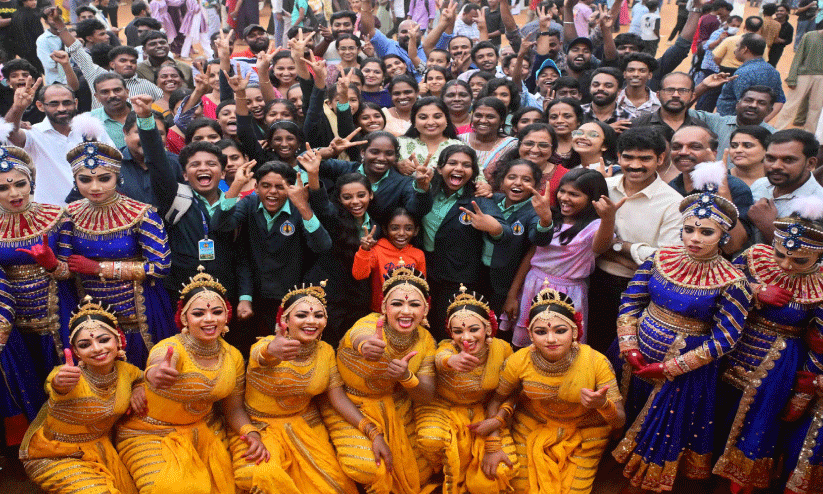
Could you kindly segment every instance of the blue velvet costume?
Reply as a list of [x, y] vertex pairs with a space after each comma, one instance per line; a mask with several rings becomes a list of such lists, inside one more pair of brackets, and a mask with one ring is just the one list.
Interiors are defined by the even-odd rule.
[[0, 216], [0, 265], [5, 270], [13, 303], [15, 315], [14, 326], [20, 333], [30, 354], [35, 357], [32, 362], [39, 387], [43, 385], [52, 368], [63, 363], [63, 348], [69, 348], [68, 335], [68, 324], [72, 308], [76, 306], [76, 294], [72, 283], [67, 280], [70, 275], [65, 266], [50, 274], [38, 265], [30, 255], [16, 249], [30, 249], [35, 245], [42, 243], [44, 235], [48, 235], [48, 245], [56, 252], [58, 243], [65, 240], [71, 231], [71, 222], [63, 209], [53, 205], [31, 203], [27, 209], [19, 213], [3, 212]]
[[0, 383], [0, 417], [10, 417], [24, 413], [30, 422], [34, 420], [46, 398], [43, 388], [37, 377], [33, 364], [34, 358], [29, 353], [20, 334], [13, 326], [15, 315], [11, 289], [4, 270], [0, 269], [0, 344], [0, 372], [2, 379]]
[[[784, 467], [784, 478], [787, 478], [786, 490], [801, 494], [823, 492], [823, 429], [823, 399], [819, 396], [812, 403], [811, 411], [804, 416], [790, 434], [787, 446]], [[823, 375], [823, 356], [809, 352], [804, 364], [804, 369], [818, 375]], [[818, 337], [823, 337], [819, 332]]]
[[717, 359], [727, 353], [738, 341], [750, 304], [751, 294], [742, 273], [719, 255], [707, 261], [694, 260], [682, 246], [663, 248], [640, 266], [622, 297], [618, 321], [618, 335], [629, 333], [648, 363], [662, 363], [669, 369], [679, 369], [672, 379], [649, 382], [624, 371], [624, 386], [629, 385], [627, 401], [644, 406], [613, 454], [618, 461], [627, 463], [624, 473], [635, 487], [656, 491], [671, 490], [679, 468], [689, 478], [703, 479], [710, 476], [714, 432], [713, 428], [716, 385], [719, 367]]
[[765, 489], [769, 487], [775, 465], [779, 460], [778, 445], [787, 429], [779, 417], [790, 400], [796, 373], [801, 369], [808, 351], [803, 339], [810, 326], [819, 331], [822, 327], [823, 278], [817, 272], [806, 275], [791, 275], [782, 270], [774, 260], [774, 247], [757, 244], [733, 261], [747, 276], [752, 284], [778, 286], [792, 293], [792, 301], [784, 307], [765, 305], [753, 309], [748, 316], [742, 337], [723, 365], [718, 423], [725, 423], [726, 430], [719, 431], [718, 437], [728, 438], [724, 450], [713, 470], [715, 474], [728, 478], [739, 485]]
[[159, 281], [170, 272], [170, 252], [162, 220], [151, 206], [117, 194], [104, 205], [95, 205], [85, 199], [70, 204], [66, 207], [73, 222], [73, 230], [66, 243], [59, 246], [58, 257], [65, 259], [72, 254], [79, 254], [99, 262], [114, 262], [114, 278], [102, 280], [96, 276], [78, 274], [81, 296], [89, 295], [110, 305], [127, 339], [126, 355], [129, 362], [141, 368], [145, 366], [149, 351], [155, 342], [172, 336], [178, 332], [173, 322], [173, 309], [167, 293]]

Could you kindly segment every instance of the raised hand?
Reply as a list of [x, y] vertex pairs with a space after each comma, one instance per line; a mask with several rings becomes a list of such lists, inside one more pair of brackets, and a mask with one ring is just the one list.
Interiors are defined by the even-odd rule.
[[542, 7], [538, 6], [536, 11], [541, 31], [545, 31], [549, 28], [552, 18], [551, 13], [549, 7]]
[[251, 70], [246, 74], [246, 78], [241, 76], [240, 64], [236, 64], [235, 69], [235, 74], [230, 76], [226, 70], [222, 70], [230, 86], [235, 93], [246, 91], [245, 90], [249, 82], [252, 71]]
[[362, 145], [367, 143], [368, 141], [364, 140], [356, 141], [352, 142], [351, 139], [359, 133], [362, 132], [362, 127], [357, 127], [354, 131], [344, 138], [336, 137], [330, 142], [329, 146], [335, 154], [338, 154], [349, 148]]
[[709, 88], [715, 88], [719, 87], [728, 82], [735, 80], [738, 76], [734, 75], [734, 76], [724, 72], [720, 72], [709, 75], [703, 79], [702, 84]]
[[792, 292], [775, 285], [769, 285], [763, 284], [756, 290], [755, 295], [759, 302], [777, 307], [784, 307], [792, 300], [793, 296]]
[[255, 431], [240, 437], [240, 439], [247, 443], [248, 447], [246, 452], [243, 456], [246, 461], [250, 463], [254, 462], [257, 465], [263, 462], [268, 462], [271, 457], [270, 453], [262, 442], [260, 433]]
[[605, 177], [609, 177], [613, 176], [613, 171], [612, 167], [606, 165], [604, 160], [601, 156], [598, 166], [597, 170]]
[[301, 174], [298, 173], [296, 177], [295, 184], [291, 185], [287, 185], [287, 194], [289, 199], [295, 206], [299, 210], [308, 206], [309, 196], [309, 185], [303, 183]]
[[592, 201], [592, 203], [596, 212], [601, 219], [614, 221], [617, 210], [624, 204], [628, 197], [621, 198], [617, 203], [612, 202], [608, 196], [603, 195], [596, 201]]
[[169, 346], [163, 360], [148, 370], [146, 374], [146, 378], [156, 389], [167, 389], [175, 384], [179, 376], [179, 372], [174, 365], [172, 361], [174, 356], [174, 348]]
[[264, 53], [259, 53], [257, 56], [256, 67], [258, 71], [258, 74], [265, 73], [268, 71], [272, 64], [272, 60], [276, 54], [283, 50], [283, 47], [274, 47], [273, 44], [270, 49]]
[[625, 360], [631, 365], [634, 370], [638, 371], [646, 367], [648, 363], [645, 358], [639, 350], [634, 349], [626, 352], [624, 356]]
[[232, 185], [238, 183], [240, 189], [253, 179], [253, 167], [257, 164], [256, 160], [251, 160], [239, 166], [235, 173], [235, 177]]
[[372, 336], [368, 337], [359, 343], [357, 350], [367, 361], [377, 361], [381, 359], [386, 349], [386, 344], [383, 333], [383, 318], [379, 318], [377, 322], [375, 332]]
[[429, 191], [431, 181], [434, 175], [434, 169], [428, 166], [434, 154], [429, 154], [423, 165], [420, 164], [416, 154], [412, 154], [412, 161], [415, 167], [414, 177], [415, 179], [417, 188], [424, 191]]
[[531, 200], [532, 205], [536, 213], [541, 220], [540, 223], [544, 228], [548, 228], [552, 224], [551, 197], [551, 191], [549, 186], [546, 186], [544, 191], [542, 194], [537, 190], [527, 184], [526, 187], [527, 191], [532, 195]]
[[47, 8], [43, 11], [46, 17], [45, 19], [48, 25], [55, 31], [59, 31], [66, 27], [62, 18], [62, 13], [59, 7], [52, 6]]
[[410, 159], [402, 159], [398, 161], [396, 167], [399, 173], [403, 175], [410, 176], [413, 174], [416, 169], [414, 162]]
[[247, 320], [252, 317], [254, 313], [251, 302], [247, 300], [242, 300], [238, 302], [237, 309], [237, 316], [239, 320]]
[[408, 366], [410, 359], [417, 355], [418, 351], [413, 351], [399, 359], [393, 359], [389, 364], [385, 372], [384, 377], [390, 380], [398, 381], [408, 376], [409, 371]]
[[37, 92], [43, 81], [42, 76], [35, 81], [30, 75], [26, 81], [25, 86], [17, 88], [14, 93], [13, 106], [19, 109], [26, 109], [31, 105], [35, 98]]
[[315, 83], [319, 80], [325, 81], [327, 73], [326, 63], [325, 59], [319, 59], [315, 61], [314, 61], [305, 58], [301, 59], [309, 66], [311, 67], [314, 73]]
[[99, 275], [101, 272], [101, 266], [99, 262], [87, 258], [87, 257], [77, 254], [73, 254], [69, 256], [68, 261], [69, 270], [74, 273], [89, 275]]
[[25, 253], [32, 257], [41, 267], [48, 271], [52, 271], [58, 267], [58, 261], [52, 249], [50, 248], [48, 240], [48, 234], [43, 234], [41, 244], [35, 244], [29, 249], [18, 248], [16, 251]]
[[225, 33], [221, 30], [217, 32], [219, 35], [214, 41], [217, 51], [218, 58], [222, 59], [224, 58], [228, 59], [231, 54], [230, 40], [234, 34], [234, 30], [229, 31], [229, 33]]
[[142, 94], [131, 97], [130, 100], [133, 109], [138, 117], [143, 118], [147, 118], [151, 116], [152, 112], [151, 107], [153, 103], [153, 98], [148, 95]]
[[365, 234], [360, 241], [360, 246], [364, 251], [368, 251], [378, 242], [374, 238], [377, 226], [376, 225], [372, 227], [370, 232], [366, 226], [362, 227]]
[[195, 88], [193, 94], [201, 96], [210, 93], [212, 89], [211, 85], [208, 80], [208, 76], [204, 73], [194, 74], [194, 82]]
[[483, 212], [479, 207], [475, 201], [472, 201], [473, 211], [472, 211], [460, 206], [460, 210], [467, 214], [471, 220], [471, 224], [475, 229], [494, 235], [500, 234], [502, 227], [498, 221], [494, 217]]
[[606, 394], [609, 388], [608, 384], [596, 391], [590, 389], [584, 388], [581, 389], [581, 405], [588, 409], [596, 409], [601, 408], [606, 404], [607, 398]]
[[58, 50], [50, 53], [50, 58], [59, 65], [65, 65], [70, 62], [70, 58], [67, 52], [62, 50]]
[[75, 365], [71, 349], [64, 349], [65, 363], [58, 371], [54, 378], [52, 380], [52, 387], [58, 394], [66, 394], [72, 390], [78, 384], [81, 374], [81, 369]]
[[300, 342], [288, 337], [286, 326], [281, 321], [281, 326], [278, 334], [276, 334], [273, 340], [269, 342], [266, 351], [268, 355], [282, 361], [290, 361], [295, 359], [298, 355], [300, 347]]
[[480, 364], [480, 360], [475, 356], [469, 353], [466, 349], [468, 342], [463, 341], [462, 344], [463, 347], [459, 353], [448, 358], [447, 363], [448, 367], [458, 372], [463, 372], [467, 373], [472, 371]]
[[308, 143], [307, 145], [307, 150], [296, 158], [298, 162], [309, 175], [319, 175], [320, 164], [322, 160], [322, 158], [319, 153], [312, 149]]
[[475, 193], [475, 197], [493, 198], [493, 192], [490, 184], [484, 181], [476, 183]]
[[611, 15], [610, 10], [605, 4], [599, 6], [600, 13], [599, 20], [601, 31], [609, 30], [613, 27], [614, 23], [614, 19]]

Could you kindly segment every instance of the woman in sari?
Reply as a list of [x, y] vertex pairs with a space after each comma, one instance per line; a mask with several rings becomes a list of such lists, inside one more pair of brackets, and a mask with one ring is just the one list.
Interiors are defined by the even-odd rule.
[[[138, 414], [145, 412], [145, 390], [143, 384], [143, 373], [136, 367], [124, 361], [125, 335], [118, 329], [116, 316], [88, 296], [70, 320], [70, 336], [71, 350], [65, 349], [66, 364], [53, 369], [46, 382], [49, 400], [27, 432], [20, 447], [20, 458], [29, 477], [48, 493], [66, 494], [80, 492], [91, 494], [138, 494], [135, 485], [111, 442], [110, 433], [114, 425], [123, 414], [132, 413]], [[78, 365], [74, 364], [73, 353], [79, 360]]]
[[383, 314], [373, 313], [359, 320], [345, 335], [338, 348], [337, 363], [348, 397], [385, 438], [393, 459], [391, 465], [374, 456], [370, 436], [361, 432], [328, 406], [322, 412], [343, 471], [356, 482], [365, 485], [368, 492], [378, 494], [418, 494], [432, 471], [432, 467], [422, 454], [417, 443], [414, 408], [416, 403], [429, 403], [434, 396], [435, 382], [434, 354], [436, 350], [435, 341], [425, 327], [429, 292], [428, 284], [418, 271], [408, 268], [401, 259], [397, 268], [391, 271], [383, 285]]
[[[614, 372], [606, 357], [587, 345], [577, 343], [581, 333], [582, 315], [575, 311], [573, 302], [568, 296], [549, 287], [548, 282], [534, 298], [530, 309], [528, 333], [533, 345], [518, 351], [508, 359], [500, 378], [500, 383], [486, 410], [486, 419], [475, 430], [495, 436], [512, 419], [511, 432], [518, 458], [527, 460], [520, 464], [512, 483], [516, 493], [551, 494], [590, 493], [596, 471], [612, 430], [622, 427], [625, 419], [621, 396], [617, 387]], [[483, 464], [484, 471], [491, 471], [507, 459], [507, 451], [487, 446]], [[511, 398], [518, 400], [516, 409], [505, 402]]]
[[377, 459], [391, 463], [391, 455], [379, 429], [359, 412], [347, 397], [337, 367], [334, 348], [319, 339], [328, 319], [323, 287], [309, 285], [289, 292], [283, 297], [278, 318], [279, 333], [259, 340], [252, 348], [248, 366], [245, 405], [253, 423], [260, 431], [263, 443], [273, 456], [274, 461], [257, 464], [249, 463], [245, 457], [247, 446], [235, 433], [228, 434], [234, 462], [235, 481], [239, 490], [272, 494], [300, 494], [310, 492], [320, 494], [357, 493], [356, 487], [340, 467], [326, 429], [312, 398], [322, 395], [350, 425], [357, 427], [372, 440], [371, 449]]
[[637, 416], [613, 454], [618, 461], [626, 464], [624, 474], [635, 488], [658, 491], [671, 490], [679, 471], [687, 478], [698, 480], [710, 477], [715, 424], [716, 385], [719, 375], [719, 359], [733, 348], [739, 339], [750, 307], [751, 293], [743, 273], [720, 255], [720, 246], [726, 242], [738, 218], [737, 208], [727, 199], [715, 194], [726, 170], [721, 170], [721, 176], [692, 177], [696, 188], [703, 191], [684, 198], [679, 207], [683, 215], [682, 246], [660, 248], [652, 257], [641, 265], [623, 296], [617, 324], [618, 345], [624, 360], [623, 383], [631, 388], [623, 392], [627, 399], [627, 412]]
[[[483, 417], [488, 399], [498, 387], [500, 375], [506, 360], [512, 353], [511, 346], [505, 341], [493, 337], [497, 329], [496, 317], [487, 304], [473, 293], [467, 293], [464, 285], [447, 310], [448, 323], [447, 329], [451, 338], [441, 342], [435, 357], [437, 398], [430, 404], [419, 407], [417, 430], [418, 444], [431, 463], [437, 468], [442, 464], [445, 478], [443, 486], [443, 494], [457, 494], [466, 492], [487, 493], [511, 492], [510, 480], [517, 469], [512, 467], [517, 463], [513, 444], [507, 429], [501, 433], [503, 444], [500, 437], [485, 438], [473, 432], [472, 422], [477, 417]], [[505, 447], [509, 462], [498, 467], [492, 476], [487, 476], [481, 467], [485, 451], [497, 449]]]
[[225, 288], [200, 267], [199, 272], [181, 292], [176, 319], [182, 333], [157, 343], [151, 352], [145, 374], [147, 409], [145, 416], [133, 416], [118, 428], [117, 449], [141, 494], [233, 494], [235, 490], [232, 459], [229, 453], [225, 429], [230, 427], [248, 446], [243, 457], [248, 463], [269, 461], [270, 455], [262, 441], [259, 429], [252, 424], [243, 405], [245, 386], [245, 367], [241, 353], [221, 338], [228, 330], [227, 323], [231, 316], [231, 307], [225, 297]]

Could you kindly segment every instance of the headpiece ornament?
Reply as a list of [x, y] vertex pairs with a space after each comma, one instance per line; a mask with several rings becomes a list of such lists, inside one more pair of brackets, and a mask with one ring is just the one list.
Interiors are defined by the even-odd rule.
[[428, 299], [429, 291], [429, 286], [425, 279], [425, 275], [421, 272], [411, 267], [407, 267], [404, 261], [401, 257], [396, 268], [384, 275], [384, 282], [382, 286], [382, 290], [384, 297], [393, 289], [401, 285], [409, 285], [421, 293], [424, 299]]
[[107, 331], [117, 338], [118, 344], [118, 358], [125, 359], [125, 355], [126, 341], [125, 336], [118, 324], [117, 318], [109, 308], [96, 301], [90, 296], [86, 295], [76, 311], [72, 315], [69, 321], [70, 334], [69, 341], [72, 342], [79, 331], [83, 329], [102, 329]]
[[823, 225], [819, 224], [823, 216], [823, 201], [813, 195], [794, 199], [790, 202], [789, 207], [793, 212], [790, 216], [778, 219], [774, 222], [775, 230], [774, 234], [775, 242], [780, 242], [790, 255], [794, 253], [806, 253], [817, 255], [823, 254]]
[[85, 113], [75, 116], [70, 126], [83, 136], [84, 141], [76, 146], [67, 153], [67, 159], [71, 166], [73, 176], [85, 169], [95, 173], [97, 168], [114, 173], [119, 173], [123, 156], [116, 148], [98, 141], [106, 132], [101, 121], [89, 114]]
[[721, 161], [699, 163], [690, 175], [695, 189], [700, 191], [686, 197], [681, 201], [679, 209], [685, 219], [693, 216], [702, 219], [710, 219], [714, 221], [727, 231], [734, 227], [739, 216], [736, 206], [731, 202], [717, 194], [718, 189], [728, 172], [725, 164]]
[[530, 330], [537, 320], [548, 320], [554, 317], [558, 317], [563, 320], [573, 328], [573, 338], [576, 342], [582, 332], [582, 314], [576, 311], [573, 301], [567, 294], [557, 291], [549, 285], [549, 279], [544, 279], [542, 288], [533, 299], [531, 307], [529, 311], [529, 328]]
[[281, 323], [283, 317], [287, 316], [294, 308], [298, 300], [303, 300], [309, 302], [315, 302], [326, 314], [326, 296], [325, 287], [327, 283], [325, 279], [317, 285], [307, 285], [303, 284], [300, 288], [296, 286], [282, 298], [281, 304], [277, 314], [277, 324]]
[[455, 295], [451, 303], [447, 309], [447, 331], [450, 332], [450, 325], [453, 318], [457, 317], [474, 316], [478, 317], [490, 326], [491, 330], [490, 336], [494, 336], [497, 332], [498, 326], [495, 313], [491, 310], [489, 305], [484, 301], [482, 295], [478, 295], [474, 292], [468, 293], [467, 288], [461, 283], [459, 293]]
[[31, 157], [25, 150], [11, 144], [8, 139], [14, 128], [13, 124], [0, 118], [0, 173], [5, 173], [15, 169], [26, 175], [30, 182], [33, 182], [35, 170]]
[[182, 333], [187, 331], [183, 316], [195, 299], [203, 297], [208, 297], [226, 308], [227, 314], [227, 320], [231, 320], [232, 310], [230, 303], [226, 298], [226, 289], [215, 278], [206, 272], [204, 267], [201, 264], [197, 269], [199, 273], [190, 278], [190, 282], [182, 288], [180, 298], [177, 303], [178, 307], [175, 320]]

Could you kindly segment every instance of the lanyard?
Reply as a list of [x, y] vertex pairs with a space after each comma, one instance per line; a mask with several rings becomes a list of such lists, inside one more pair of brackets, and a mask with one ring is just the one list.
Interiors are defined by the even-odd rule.
[[197, 205], [198, 212], [200, 213], [203, 225], [204, 233], [204, 239], [208, 241], [208, 231], [209, 233], [208, 223], [206, 219], [206, 217], [203, 211], [199, 202], [199, 200], [195, 199], [195, 202]]

